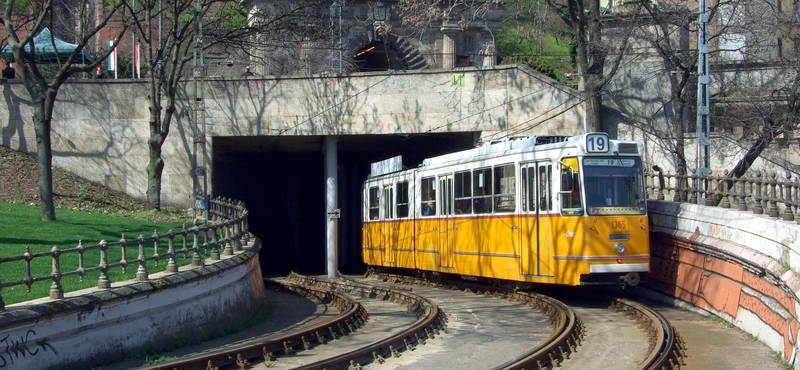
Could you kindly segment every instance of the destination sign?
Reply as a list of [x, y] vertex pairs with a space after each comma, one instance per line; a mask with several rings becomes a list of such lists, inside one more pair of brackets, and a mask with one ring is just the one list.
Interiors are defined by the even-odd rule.
[[636, 163], [634, 159], [627, 159], [605, 158], [586, 158], [584, 161], [584, 166], [594, 166], [617, 167], [633, 167]]

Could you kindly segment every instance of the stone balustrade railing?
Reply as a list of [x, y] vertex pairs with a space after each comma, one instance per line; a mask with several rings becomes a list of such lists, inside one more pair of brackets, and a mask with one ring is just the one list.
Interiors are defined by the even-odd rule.
[[[165, 235], [154, 234], [149, 237], [140, 236], [132, 240], [126, 240], [124, 233], [119, 241], [109, 242], [102, 240], [99, 244], [86, 246], [79, 241], [75, 248], [61, 249], [54, 247], [49, 252], [31, 253], [28, 247], [23, 255], [0, 259], [0, 268], [12, 263], [25, 263], [25, 278], [14, 281], [0, 281], [0, 311], [5, 311], [5, 303], [2, 297], [2, 289], [19, 285], [27, 285], [28, 291], [33, 283], [50, 280], [51, 284], [49, 295], [50, 299], [60, 299], [64, 297], [64, 292], [60, 282], [62, 278], [78, 275], [82, 281], [84, 274], [99, 271], [97, 288], [108, 289], [112, 286], [107, 272], [113, 268], [120, 268], [124, 271], [127, 267], [133, 265], [137, 265], [136, 281], [147, 281], [149, 273], [146, 262], [167, 259], [165, 272], [179, 272], [179, 267], [175, 260], [175, 256], [192, 254], [191, 266], [202, 266], [201, 250], [208, 255], [210, 260], [220, 260], [220, 248], [223, 255], [232, 255], [250, 242], [248, 212], [243, 202], [222, 198], [210, 199], [208, 210], [209, 224], [197, 224], [188, 229], [184, 228], [177, 232], [171, 230]], [[32, 271], [32, 261], [39, 258], [46, 258], [52, 261], [52, 268], [49, 273]], [[95, 267], [86, 267], [85, 252], [99, 249], [99, 264]], [[61, 271], [61, 261], [65, 258], [77, 258], [78, 268], [71, 271]], [[108, 263], [109, 250], [118, 249], [121, 255], [120, 261]], [[127, 254], [130, 248], [136, 248], [139, 256], [129, 261]], [[166, 250], [159, 250], [159, 243], [167, 243]]]
[[706, 176], [665, 174], [656, 167], [656, 172], [646, 173], [648, 197], [652, 199], [667, 200], [727, 208], [734, 208], [740, 211], [750, 211], [754, 214], [766, 214], [771, 217], [789, 221], [796, 220], [800, 225], [800, 218], [794, 217], [800, 209], [800, 182], [794, 181], [790, 173], [781, 179], [775, 171], [765, 175], [757, 170], [750, 176], [738, 178], [728, 176], [728, 170], [724, 171], [724, 176]]

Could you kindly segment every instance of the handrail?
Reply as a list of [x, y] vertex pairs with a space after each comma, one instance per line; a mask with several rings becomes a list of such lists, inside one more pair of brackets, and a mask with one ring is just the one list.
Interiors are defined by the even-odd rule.
[[[65, 277], [78, 275], [82, 281], [85, 274], [96, 271], [100, 272], [96, 288], [105, 289], [111, 288], [111, 281], [108, 275], [110, 269], [119, 267], [124, 272], [129, 265], [137, 265], [136, 281], [146, 281], [149, 275], [147, 261], [158, 261], [163, 258], [167, 259], [166, 272], [174, 273], [180, 270], [174, 259], [179, 254], [187, 255], [192, 252], [191, 266], [202, 266], [201, 250], [208, 254], [210, 260], [220, 260], [219, 247], [222, 247], [222, 255], [232, 255], [242, 250], [242, 245], [249, 244], [249, 236], [248, 211], [243, 202], [219, 197], [209, 201], [208, 213], [211, 222], [204, 225], [196, 224], [187, 230], [185, 226], [178, 233], [171, 230], [166, 234], [160, 235], [156, 232], [150, 237], [140, 236], [132, 240], [126, 240], [124, 233], [119, 241], [111, 242], [104, 240], [95, 245], [84, 246], [80, 240], [75, 248], [61, 249], [54, 246], [49, 252], [31, 253], [29, 246], [22, 255], [4, 258], [0, 258], [0, 268], [9, 263], [25, 261], [25, 277], [20, 280], [4, 282], [0, 279], [0, 311], [5, 311], [5, 303], [2, 297], [2, 289], [19, 285], [26, 285], [29, 292], [33, 283], [52, 280], [49, 296], [52, 300], [64, 298], [64, 292], [60, 282]], [[49, 258], [53, 261], [51, 271], [46, 275], [38, 275], [32, 271], [31, 262], [38, 258]], [[77, 255], [78, 268], [70, 271], [61, 271], [61, 260], [66, 256]], [[85, 252], [99, 249], [100, 263], [95, 267], [85, 267]], [[122, 255], [120, 261], [115, 263], [108, 263], [108, 251], [118, 247]], [[128, 246], [136, 246], [139, 256], [131, 261], [127, 259]], [[165, 239], [168, 244], [166, 254], [160, 254], [159, 243]], [[152, 254], [148, 256], [146, 252], [149, 246], [152, 250]], [[181, 249], [175, 248], [176, 237]], [[191, 246], [186, 245], [191, 238]]]
[[796, 221], [800, 225], [800, 218], [794, 217], [800, 206], [800, 183], [794, 180], [791, 173], [787, 173], [784, 179], [779, 180], [777, 172], [773, 171], [766, 175], [759, 171], [755, 171], [753, 175], [739, 178], [730, 176], [727, 170], [720, 176], [681, 175], [662, 172], [658, 166], [654, 166], [655, 172], [649, 172], [645, 174], [648, 199], [656, 199], [661, 200], [670, 199], [675, 202], [679, 202], [717, 206], [723, 208], [734, 208], [740, 211], [750, 211], [754, 214], [765, 214], [773, 218], [779, 218], [785, 221]]

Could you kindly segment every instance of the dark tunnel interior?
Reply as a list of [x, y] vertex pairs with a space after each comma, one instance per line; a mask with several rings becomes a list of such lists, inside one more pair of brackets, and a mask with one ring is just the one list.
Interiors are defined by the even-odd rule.
[[[325, 136], [281, 136], [277, 137], [214, 137], [212, 157], [212, 197], [220, 196], [244, 201], [250, 213], [249, 221], [250, 231], [263, 242], [259, 257], [264, 277], [281, 276], [293, 271], [305, 274], [326, 274], [326, 210], [325, 203], [324, 148]], [[359, 273], [365, 271], [361, 260], [361, 187], [369, 172], [371, 163], [399, 155], [403, 155], [403, 164], [408, 168], [416, 168], [425, 158], [474, 147], [477, 133], [447, 133], [449, 134], [341, 136], [337, 140], [338, 174], [338, 203], [341, 213], [337, 229], [339, 270], [344, 273]]]

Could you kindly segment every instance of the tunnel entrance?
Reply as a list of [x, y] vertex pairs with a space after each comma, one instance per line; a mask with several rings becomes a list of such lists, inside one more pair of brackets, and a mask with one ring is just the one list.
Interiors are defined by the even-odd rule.
[[383, 42], [372, 42], [354, 56], [355, 61], [359, 66], [359, 71], [363, 72], [386, 71], [390, 69], [407, 69], [407, 66], [404, 67], [402, 56], [398, 55], [398, 53]]
[[[324, 136], [281, 136], [277, 137], [213, 137], [212, 180], [213, 197], [226, 197], [244, 201], [250, 211], [249, 224], [252, 231], [263, 243], [259, 256], [264, 276], [282, 276], [293, 270], [305, 274], [326, 274], [325, 226], [326, 222], [324, 162]], [[478, 133], [449, 133], [417, 135], [366, 135], [340, 136], [338, 142], [338, 196], [341, 213], [337, 229], [339, 270], [345, 273], [359, 273], [364, 269], [361, 259], [361, 185], [368, 175], [371, 163], [399, 155], [403, 155], [404, 165], [411, 168], [416, 167], [425, 158], [474, 147]]]

